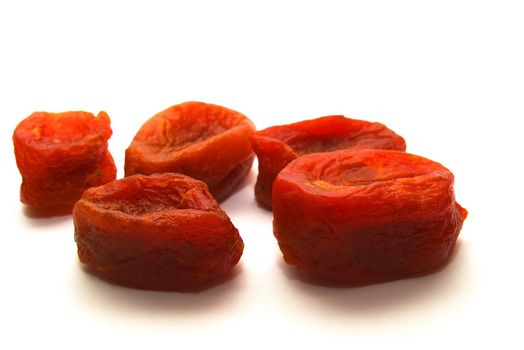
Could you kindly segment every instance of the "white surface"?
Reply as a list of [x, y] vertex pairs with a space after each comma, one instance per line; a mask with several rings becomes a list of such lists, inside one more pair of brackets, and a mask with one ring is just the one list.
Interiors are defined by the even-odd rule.
[[[194, 344], [211, 348], [263, 348], [283, 343], [294, 348], [441, 348], [490, 346], [500, 348], [522, 348], [522, 278], [524, 233], [522, 228], [523, 132], [519, 122], [524, 117], [523, 10], [519, 1], [317, 1], [265, 1], [255, 5], [242, 1], [187, 1], [182, 4], [91, 1], [83, 3], [45, 1], [0, 3], [0, 34], [1, 212], [3, 229], [0, 238], [0, 316], [1, 324], [0, 348], [105, 348], [108, 343], [115, 348], [192, 348]], [[199, 100], [220, 104], [246, 113], [260, 128], [334, 113], [383, 122], [406, 138], [409, 151], [440, 161], [455, 173], [457, 200], [469, 210], [455, 259], [441, 272], [425, 277], [358, 288], [336, 289], [304, 284], [283, 263], [271, 230], [271, 214], [257, 207], [252, 194], [257, 169], [253, 170], [244, 188], [223, 204], [247, 245], [235, 279], [197, 295], [140, 291], [110, 285], [83, 272], [77, 261], [71, 218], [33, 219], [26, 217], [18, 200], [19, 177], [12, 150], [11, 135], [16, 123], [34, 111], [105, 110], [111, 115], [114, 135], [109, 144], [122, 176], [124, 151], [139, 126], [154, 113], [185, 100]]]

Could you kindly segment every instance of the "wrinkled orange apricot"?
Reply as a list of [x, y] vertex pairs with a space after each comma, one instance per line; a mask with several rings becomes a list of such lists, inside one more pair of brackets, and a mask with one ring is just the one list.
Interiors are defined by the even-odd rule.
[[455, 200], [453, 188], [454, 177], [451, 172], [440, 164], [424, 158], [402, 152], [382, 150], [343, 150], [332, 152], [306, 155], [291, 162], [276, 178], [273, 188], [274, 233], [286, 262], [294, 266], [307, 275], [321, 281], [346, 284], [358, 284], [380, 282], [407, 277], [428, 272], [440, 267], [449, 259], [467, 213]]
[[143, 124], [126, 151], [125, 168], [125, 175], [171, 172], [181, 173], [203, 181], [207, 184], [212, 194], [219, 200], [227, 197], [250, 170], [254, 157], [248, 136], [254, 131], [254, 125], [247, 117], [240, 113], [224, 107], [200, 102], [186, 102], [169, 108], [155, 115]]
[[271, 208], [272, 187], [274, 180], [280, 171], [293, 160], [303, 155], [318, 152], [325, 152], [343, 149], [386, 149], [404, 151], [406, 147], [404, 139], [382, 124], [347, 118], [341, 115], [333, 115], [294, 123], [286, 125], [274, 126], [254, 133], [251, 137], [252, 145], [258, 159], [259, 171], [255, 187], [255, 196], [257, 201], [266, 208]]
[[91, 113], [78, 111], [60, 113], [35, 112], [17, 125], [13, 135], [14, 149], [17, 165], [22, 176], [21, 195], [21, 201], [34, 209], [50, 213], [55, 209], [59, 212], [63, 210], [71, 212], [72, 207], [85, 189], [103, 184], [116, 179], [116, 168], [112, 157], [108, 150], [108, 140], [112, 133], [109, 116], [104, 112], [100, 112], [96, 117]]
[[107, 280], [128, 286], [142, 289], [187, 291], [198, 289], [228, 272], [239, 260], [243, 251], [243, 242], [238, 231], [210, 193], [205, 183], [180, 174], [165, 173], [150, 175], [133, 175], [86, 191], [74, 207], [73, 214], [78, 255], [81, 262], [88, 265], [94, 273]]

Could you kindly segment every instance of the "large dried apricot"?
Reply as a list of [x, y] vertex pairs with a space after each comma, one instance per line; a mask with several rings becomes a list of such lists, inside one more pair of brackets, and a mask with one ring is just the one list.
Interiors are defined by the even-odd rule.
[[163, 290], [191, 290], [196, 289], [228, 271], [239, 261], [243, 251], [243, 242], [237, 230], [209, 192], [205, 183], [180, 174], [164, 173], [147, 176], [135, 175], [87, 190], [76, 204], [73, 213], [78, 254], [81, 262], [91, 267], [94, 272], [105, 279], [136, 288]]
[[254, 131], [254, 125], [247, 117], [238, 112], [220, 106], [198, 102], [186, 102], [169, 108], [157, 114], [148, 120], [139, 130], [126, 152], [125, 169], [126, 176], [137, 174], [149, 174], [167, 172], [174, 172], [181, 173], [206, 182], [212, 194], [218, 199], [222, 199], [231, 193], [236, 186], [250, 170], [254, 157], [248, 136]]
[[53, 212], [53, 208], [63, 208], [70, 211], [85, 189], [103, 184], [115, 179], [116, 173], [114, 162], [107, 148], [109, 139], [112, 133], [109, 116], [104, 112], [100, 112], [96, 118], [92, 113], [76, 111], [59, 113], [36, 112], [18, 124], [13, 135], [14, 150], [18, 167], [22, 176], [21, 195], [21, 201], [34, 209]]
[[259, 172], [255, 188], [255, 197], [260, 204], [266, 207], [271, 208], [271, 197], [273, 181], [281, 170], [293, 160], [300, 156], [312, 153], [333, 151], [343, 149], [384, 149], [404, 151], [406, 146], [404, 139], [382, 124], [360, 120], [350, 119], [340, 115], [333, 115], [294, 123], [286, 125], [274, 126], [257, 132], [251, 136], [252, 145], [258, 159], [259, 167]]
[[455, 202], [453, 187], [454, 178], [451, 172], [440, 164], [424, 158], [402, 152], [382, 150], [343, 150], [334, 152], [313, 154], [298, 158], [287, 166], [276, 178], [273, 188], [274, 232], [286, 262], [297, 267], [302, 272], [317, 279], [330, 282], [356, 284], [378, 282], [407, 277], [430, 271], [444, 264], [450, 255], [468, 212]]

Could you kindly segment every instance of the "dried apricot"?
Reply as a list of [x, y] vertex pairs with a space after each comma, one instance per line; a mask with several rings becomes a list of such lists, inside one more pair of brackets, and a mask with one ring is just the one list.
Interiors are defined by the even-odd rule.
[[138, 288], [160, 290], [194, 290], [228, 271], [239, 261], [243, 251], [243, 242], [237, 230], [209, 192], [205, 183], [180, 174], [164, 173], [147, 176], [135, 175], [87, 190], [74, 207], [73, 215], [79, 259], [101, 277], [120, 284]]
[[286, 125], [274, 126], [254, 133], [251, 137], [252, 146], [257, 156], [259, 165], [259, 171], [255, 188], [255, 196], [258, 202], [267, 208], [271, 208], [271, 196], [273, 181], [281, 170], [293, 160], [300, 156], [312, 153], [333, 151], [343, 149], [386, 149], [404, 151], [406, 146], [404, 139], [382, 124], [347, 118], [341, 115], [333, 115], [294, 123]]
[[169, 108], [155, 115], [143, 124], [126, 151], [125, 170], [125, 175], [171, 172], [181, 173], [206, 182], [212, 194], [218, 199], [222, 199], [229, 195], [250, 170], [254, 157], [248, 136], [254, 131], [254, 125], [247, 117], [238, 112], [220, 106], [198, 102], [186, 102]]
[[286, 262], [294, 266], [307, 275], [324, 281], [348, 284], [355, 284], [379, 282], [412, 276], [430, 271], [444, 264], [450, 255], [468, 212], [455, 201], [453, 187], [454, 178], [451, 172], [440, 164], [424, 158], [402, 152], [382, 150], [342, 150], [334, 152], [311, 154], [299, 158], [289, 164], [276, 178], [273, 188], [274, 232]]
[[17, 125], [13, 135], [14, 150], [18, 168], [22, 176], [21, 195], [21, 201], [33, 208], [52, 213], [54, 208], [64, 208], [70, 212], [74, 204], [85, 189], [103, 184], [116, 179], [116, 168], [112, 157], [107, 148], [109, 139], [112, 133], [109, 116], [104, 112], [100, 112], [96, 117], [91, 113], [78, 111], [59, 113], [35, 112]]

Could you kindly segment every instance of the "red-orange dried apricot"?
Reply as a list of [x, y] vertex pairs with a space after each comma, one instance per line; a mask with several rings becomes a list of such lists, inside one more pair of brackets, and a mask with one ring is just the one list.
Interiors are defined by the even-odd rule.
[[78, 111], [60, 113], [35, 112], [18, 124], [13, 135], [14, 150], [18, 167], [22, 176], [21, 195], [21, 201], [34, 209], [45, 211], [52, 213], [54, 208], [63, 208], [71, 212], [72, 207], [85, 189], [103, 184], [116, 179], [116, 168], [112, 157], [107, 148], [108, 140], [112, 133], [109, 116], [104, 112], [100, 112], [96, 117], [91, 113]]
[[164, 173], [147, 176], [135, 175], [87, 190], [76, 204], [73, 211], [75, 234], [80, 261], [90, 267], [98, 275], [113, 282], [137, 288], [160, 290], [195, 290], [229, 271], [239, 260], [243, 251], [243, 242], [237, 230], [209, 192], [205, 183], [180, 174]]
[[254, 125], [248, 118], [240, 113], [224, 107], [200, 102], [186, 102], [169, 108], [157, 114], [148, 120], [139, 130], [126, 152], [125, 169], [126, 176], [137, 174], [148, 174], [168, 172], [174, 172], [181, 173], [206, 182], [212, 194], [219, 200], [229, 195], [250, 170], [254, 157], [248, 136], [254, 131]]
[[297, 267], [302, 272], [317, 279], [330, 282], [356, 284], [378, 282], [407, 277], [430, 271], [444, 264], [450, 255], [468, 212], [454, 200], [453, 174], [440, 164], [421, 157], [397, 151], [377, 150], [343, 150], [334, 152], [312, 154], [301, 157], [290, 163], [276, 178], [273, 189], [274, 232], [286, 262]]
[[333, 115], [294, 123], [286, 125], [274, 126], [254, 133], [251, 137], [252, 145], [258, 159], [259, 171], [255, 188], [255, 196], [258, 202], [267, 208], [271, 208], [271, 191], [274, 179], [283, 168], [293, 160], [303, 155], [318, 152], [325, 152], [343, 149], [384, 149], [404, 151], [406, 146], [404, 139], [382, 124], [352, 119], [339, 115]]

